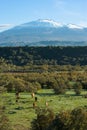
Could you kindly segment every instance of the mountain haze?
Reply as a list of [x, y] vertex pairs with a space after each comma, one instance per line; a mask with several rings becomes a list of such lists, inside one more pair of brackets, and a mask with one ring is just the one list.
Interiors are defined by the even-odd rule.
[[35, 46], [35, 43], [39, 43], [41, 41], [69, 41], [73, 42], [74, 40], [74, 42], [85, 41], [86, 43], [87, 39], [87, 29], [86, 27], [82, 27], [74, 24], [70, 24], [66, 25], [56, 22], [52, 20], [44, 19], [45, 20], [38, 19], [40, 20], [33, 21], [28, 23], [22, 24], [13, 28], [0, 33], [0, 46], [12, 46], [19, 45], [17, 46], [28, 45], [32, 45], [33, 42]]

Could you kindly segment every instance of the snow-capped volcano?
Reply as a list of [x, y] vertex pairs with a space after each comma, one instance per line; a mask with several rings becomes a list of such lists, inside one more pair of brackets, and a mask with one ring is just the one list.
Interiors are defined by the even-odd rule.
[[38, 19], [38, 20], [27, 23], [23, 24], [17, 27], [50, 27], [54, 28], [65, 27], [72, 29], [81, 29], [86, 28], [79, 25], [73, 24], [63, 24], [59, 22], [53, 21], [55, 20], [45, 19]]
[[54, 40], [59, 41], [87, 41], [87, 28], [77, 25], [73, 24], [64, 24], [47, 19], [38, 19], [40, 20], [33, 21], [26, 23], [20, 25], [8, 30], [1, 33], [0, 34], [0, 45], [5, 43], [9, 44], [7, 43], [13, 43], [11, 44], [18, 43], [29, 43], [43, 41], [56, 41]]
[[38, 21], [37, 19], [37, 22], [44, 23], [53, 27], [62, 27], [64, 25], [58, 22], [52, 21], [54, 20], [45, 19], [41, 20], [43, 19], [39, 19]]
[[31, 26], [36, 27], [55, 27], [55, 28], [59, 27], [63, 27], [63, 24], [62, 24], [58, 22], [53, 21], [55, 20], [43, 19], [38, 19], [38, 20], [27, 23], [20, 25], [22, 27], [27, 27]]

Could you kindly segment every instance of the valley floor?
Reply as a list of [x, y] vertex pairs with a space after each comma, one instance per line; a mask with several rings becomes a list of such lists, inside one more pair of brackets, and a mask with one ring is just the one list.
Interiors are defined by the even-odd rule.
[[[0, 105], [4, 105], [5, 107], [5, 112], [10, 121], [10, 122], [12, 126], [13, 130], [29, 130], [27, 129], [31, 127], [31, 124], [32, 120], [36, 118], [35, 108], [34, 110], [33, 105], [33, 104], [35, 100], [36, 99], [31, 97], [31, 93], [26, 93], [22, 92], [24, 93], [20, 93], [20, 97], [18, 103], [15, 102], [15, 93], [3, 93], [0, 97], [1, 97], [1, 101]], [[87, 91], [82, 91], [80, 95], [81, 96], [76, 96], [73, 90], [71, 91], [67, 91], [66, 94], [62, 95], [55, 95], [52, 89], [40, 89], [35, 96], [36, 98], [37, 96], [36, 109], [37, 107], [44, 108], [49, 108], [53, 110], [55, 114], [63, 110], [71, 110], [77, 107], [82, 106], [87, 106], [87, 98], [84, 98], [83, 94], [87, 94]], [[47, 105], [46, 107], [46, 103], [47, 101]]]

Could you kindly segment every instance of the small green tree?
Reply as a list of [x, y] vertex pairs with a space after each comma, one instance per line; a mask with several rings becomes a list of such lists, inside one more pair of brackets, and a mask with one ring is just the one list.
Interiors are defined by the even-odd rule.
[[11, 126], [10, 126], [8, 117], [5, 115], [4, 111], [4, 107], [0, 106], [0, 130], [11, 130]]
[[24, 81], [18, 78], [17, 79], [15, 78], [14, 82], [13, 82], [15, 90], [20, 92], [25, 91], [25, 86]]
[[76, 94], [76, 95], [80, 95], [82, 88], [82, 87], [81, 83], [77, 82], [76, 82], [73, 87]]
[[84, 108], [75, 108], [74, 110], [70, 111], [63, 111], [58, 114], [52, 122], [51, 125], [50, 124], [47, 130], [87, 130], [87, 107], [86, 109]]
[[32, 125], [32, 130], [46, 130], [53, 120], [54, 118], [54, 114], [52, 110], [48, 109], [37, 108], [39, 109], [36, 110], [37, 118], [33, 120]]
[[87, 130], [87, 109], [83, 108], [74, 108], [76, 109], [72, 110], [71, 114], [71, 118], [72, 122], [70, 126], [70, 129], [73, 130]]
[[27, 82], [26, 85], [25, 91], [26, 90], [28, 92], [34, 92], [35, 90], [32, 83], [31, 82]]
[[65, 85], [64, 81], [60, 80], [61, 81], [57, 81], [53, 83], [53, 86], [55, 94], [64, 94], [66, 90], [66, 83]]
[[71, 111], [63, 111], [61, 112], [57, 115], [56, 116], [54, 120], [52, 121], [51, 126], [50, 124], [47, 130], [70, 130], [71, 117], [70, 112]]

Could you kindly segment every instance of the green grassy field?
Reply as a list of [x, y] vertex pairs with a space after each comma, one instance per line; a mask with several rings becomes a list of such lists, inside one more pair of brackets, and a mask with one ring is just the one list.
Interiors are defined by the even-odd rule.
[[[31, 122], [35, 117], [36, 119], [35, 109], [33, 107], [34, 98], [32, 98], [30, 93], [20, 93], [20, 98], [18, 103], [15, 102], [15, 93], [2, 93], [4, 94], [0, 95], [1, 100], [0, 103], [6, 107], [5, 110], [6, 115], [7, 115], [14, 130], [27, 130], [28, 127], [30, 127]], [[37, 92], [38, 93], [34, 96], [36, 96], [38, 100], [37, 103], [37, 107], [44, 107], [42, 108], [46, 107], [45, 104], [46, 100], [48, 102], [48, 106], [47, 107], [52, 109], [55, 113], [55, 114], [62, 110], [71, 110], [75, 108], [75, 107], [82, 106], [87, 106], [87, 98], [84, 98], [83, 95], [86, 94], [87, 94], [87, 91], [82, 91], [80, 96], [76, 96], [74, 92], [72, 91], [67, 91], [65, 95], [55, 95], [52, 89], [44, 89], [46, 90], [41, 90]], [[21, 129], [17, 129], [17, 127], [19, 128]]]

